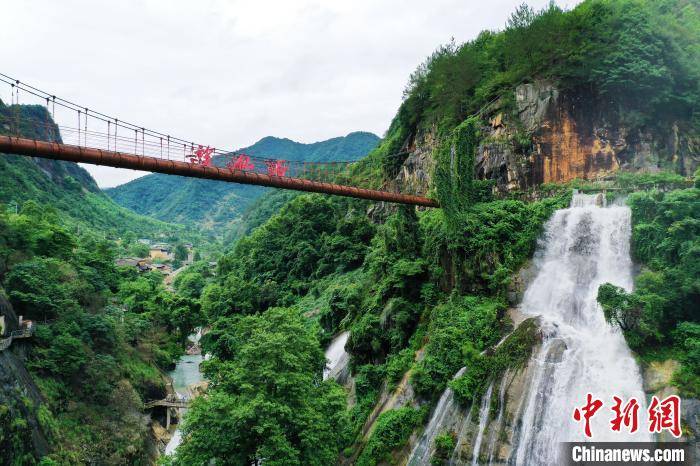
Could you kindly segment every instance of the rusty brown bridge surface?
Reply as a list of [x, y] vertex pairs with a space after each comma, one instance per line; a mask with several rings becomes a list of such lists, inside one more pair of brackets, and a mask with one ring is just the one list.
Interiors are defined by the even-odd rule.
[[[0, 105], [0, 153], [28, 156], [191, 177], [285, 189], [428, 207], [439, 207], [437, 200], [391, 190], [397, 186], [385, 186], [381, 189], [375, 189], [366, 178], [346, 181], [351, 166], [358, 160], [330, 161], [304, 161], [262, 157], [240, 151], [219, 149], [133, 124], [75, 103], [0, 73], [0, 86], [6, 86], [11, 96], [10, 105]], [[23, 112], [22, 105], [34, 105], [32, 112]], [[360, 188], [359, 183], [368, 183]], [[342, 182], [354, 184], [345, 186]]]
[[437, 201], [424, 197], [407, 194], [361, 188], [328, 182], [315, 181], [302, 178], [279, 176], [214, 166], [205, 166], [200, 164], [162, 158], [74, 145], [9, 136], [0, 136], [0, 152], [4, 153], [98, 165], [215, 180], [310, 192], [336, 195], [370, 200], [430, 207], [439, 207]]

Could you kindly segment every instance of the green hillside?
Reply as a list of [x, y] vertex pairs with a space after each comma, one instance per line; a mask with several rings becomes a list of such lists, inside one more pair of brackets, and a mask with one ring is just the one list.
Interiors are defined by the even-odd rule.
[[[117, 236], [127, 231], [131, 231], [138, 235], [149, 236], [159, 232], [173, 231], [182, 228], [139, 215], [118, 205], [102, 192], [88, 172], [75, 163], [3, 154], [0, 158], [0, 204], [5, 204], [11, 210], [20, 210], [23, 204], [30, 200], [42, 205], [51, 207], [64, 214], [61, 219], [67, 223], [76, 223], [111, 236]], [[33, 118], [39, 121], [45, 121], [49, 118], [44, 107], [33, 105], [27, 106], [21, 105], [19, 110], [23, 119]], [[44, 129], [23, 122], [21, 133], [27, 137], [42, 139], [50, 138]], [[6, 106], [0, 100], [0, 122], [7, 121], [8, 117], [17, 111], [17, 106]], [[0, 133], [7, 132], [10, 127], [0, 123]]]
[[[149, 237], [194, 237], [183, 227], [144, 217], [118, 205], [101, 191], [87, 171], [74, 163], [0, 154], [0, 339], [18, 328], [18, 315], [39, 322], [32, 338], [12, 345], [0, 353], [0, 464], [147, 464], [153, 452], [149, 417], [142, 415], [143, 401], [166, 396], [167, 380], [163, 375], [185, 351], [186, 338], [199, 323], [199, 303], [166, 290], [161, 272], [138, 273], [132, 268], [118, 267], [115, 262], [131, 242], [126, 238]], [[46, 122], [46, 110], [39, 106], [6, 106], [0, 102], [0, 132], [10, 131], [6, 116], [18, 112], [26, 122], [28, 116]], [[19, 132], [26, 137], [48, 139], [47, 134], [25, 123]]]
[[[202, 224], [206, 227], [217, 228], [228, 225], [241, 216], [252, 202], [268, 190], [262, 187], [234, 184], [216, 181], [195, 179], [159, 174], [151, 174], [114, 188], [106, 190], [107, 194], [119, 204], [141, 214], [169, 222]], [[273, 157], [303, 161], [329, 161], [354, 160], [364, 156], [377, 145], [379, 139], [375, 134], [364, 132], [355, 132], [344, 136], [309, 144], [298, 143], [286, 138], [265, 137], [253, 145], [240, 150], [251, 155], [261, 157]]]
[[[378, 185], [395, 176], [405, 159], [403, 147], [422, 133], [434, 131], [437, 140], [432, 155], [435, 165], [429, 194], [438, 197], [442, 208], [420, 211], [407, 207], [398, 208], [378, 225], [368, 220], [366, 201], [306, 194], [295, 196], [268, 220], [266, 215], [288, 199], [261, 199], [260, 216], [251, 212], [246, 221], [257, 228], [239, 241], [219, 262], [216, 278], [201, 292], [202, 311], [212, 328], [201, 343], [211, 357], [203, 369], [211, 383], [207, 396], [197, 399], [188, 414], [174, 464], [204, 464], [209, 462], [297, 464], [404, 464], [418, 436], [448, 383], [458, 401], [478, 407], [489, 385], [496, 387], [504, 371], [520, 370], [537, 340], [530, 324], [525, 325], [494, 352], [489, 351], [513, 325], [506, 313], [513, 277], [532, 255], [545, 222], [555, 210], [569, 205], [572, 184], [547, 187], [536, 201], [493, 197], [487, 181], [476, 179], [474, 164], [483, 131], [493, 113], [515, 114], [514, 90], [521, 83], [547, 79], [577, 99], [577, 106], [589, 110], [602, 101], [634, 132], [662, 122], [680, 121], [692, 131], [698, 129], [700, 16], [696, 1], [587, 0], [569, 12], [552, 5], [539, 12], [521, 6], [502, 32], [484, 31], [474, 41], [442, 47], [412, 74], [403, 102], [381, 145], [346, 174]], [[634, 320], [635, 327], [625, 332], [633, 347], [647, 346], [646, 353], [672, 350], [682, 364], [673, 381], [683, 393], [698, 394], [699, 361], [697, 209], [699, 179], [694, 188], [630, 195], [634, 255], [650, 269], [639, 277], [631, 298], [612, 288], [601, 294], [609, 319]], [[341, 331], [351, 332], [344, 349], [350, 354], [354, 388], [351, 406], [345, 404], [345, 393], [331, 380], [321, 382], [324, 360], [318, 349]], [[664, 181], [675, 177], [665, 173], [649, 175], [620, 174], [616, 183], [620, 189], [638, 190], [647, 175], [651, 186], [672, 190]], [[456, 433], [446, 430], [430, 464], [445, 464], [455, 448]], [[461, 377], [450, 382], [461, 366], [467, 368]], [[498, 104], [474, 117], [490, 101]]]

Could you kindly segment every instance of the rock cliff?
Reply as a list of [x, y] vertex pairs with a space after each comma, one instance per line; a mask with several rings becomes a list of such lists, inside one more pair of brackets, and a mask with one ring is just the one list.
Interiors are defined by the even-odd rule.
[[[635, 112], [628, 112], [582, 90], [560, 90], [551, 82], [539, 81], [517, 86], [511, 95], [505, 95], [482, 110], [481, 115], [484, 124], [481, 141], [475, 159], [475, 175], [481, 179], [493, 180], [497, 191], [524, 190], [543, 183], [564, 182], [574, 179], [596, 179], [603, 178], [618, 170], [643, 171], [673, 170], [682, 174], [692, 174], [700, 163], [700, 140], [689, 121], [665, 120], [661, 118], [652, 126], [635, 124]], [[438, 143], [437, 130], [433, 128], [412, 138], [408, 153], [394, 182], [407, 192], [424, 194], [429, 190], [434, 163], [432, 152]]]
[[[34, 459], [38, 459], [49, 453], [49, 444], [47, 440], [47, 435], [40, 421], [41, 413], [42, 396], [25, 367], [24, 362], [25, 352], [24, 343], [19, 340], [10, 347], [0, 352], [0, 452], [4, 452], [0, 457], [0, 463], [5, 464], [2, 459], [9, 460], [14, 459], [21, 460], [23, 464], [33, 464], [30, 458], [14, 458], [16, 451], [30, 452]], [[4, 316], [8, 331], [17, 330], [17, 318], [11, 306], [0, 289], [0, 316]]]

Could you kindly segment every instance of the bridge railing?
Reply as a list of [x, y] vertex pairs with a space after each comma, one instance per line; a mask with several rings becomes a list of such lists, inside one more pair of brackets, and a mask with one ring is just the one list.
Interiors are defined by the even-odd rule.
[[29, 338], [33, 336], [34, 332], [34, 326], [27, 328], [20, 329], [10, 332], [6, 338], [0, 338], [0, 351], [3, 351], [10, 347], [13, 341], [17, 339]]
[[[10, 105], [0, 105], [0, 147], [4, 153], [78, 162], [254, 185], [351, 197], [376, 201], [400, 203], [428, 207], [439, 207], [437, 201], [422, 196], [418, 193], [401, 192], [399, 183], [387, 182], [380, 188], [371, 177], [361, 176], [354, 166], [358, 160], [331, 162], [308, 162], [258, 156], [238, 150], [226, 150], [182, 139], [115, 118], [50, 94], [0, 73], [0, 98], [7, 102], [2, 85], [10, 96]], [[30, 108], [19, 106], [33, 104]], [[403, 155], [403, 151], [392, 156]]]
[[[283, 157], [259, 157], [254, 154], [218, 148], [176, 137], [115, 118], [53, 95], [0, 73], [0, 86], [4, 85], [10, 96], [10, 105], [0, 108], [0, 133], [4, 134], [78, 146], [186, 162], [205, 166], [212, 165], [248, 172], [265, 174], [272, 176], [301, 178], [314, 181], [333, 182], [338, 175], [346, 171], [356, 160], [339, 161], [335, 162], [289, 160]], [[38, 106], [28, 115], [20, 109], [19, 104]]]
[[10, 337], [8, 338], [4, 338], [0, 339], [0, 351], [3, 351], [10, 347], [10, 346], [12, 342], [12, 338]]
[[27, 338], [33, 336], [34, 332], [34, 328], [33, 326], [31, 327], [13, 331], [10, 333], [10, 337], [14, 338], [12, 339]]

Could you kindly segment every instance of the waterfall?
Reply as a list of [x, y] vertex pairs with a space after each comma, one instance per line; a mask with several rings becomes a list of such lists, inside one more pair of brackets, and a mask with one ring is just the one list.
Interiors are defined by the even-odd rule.
[[483, 397], [479, 415], [479, 419], [478, 432], [473, 447], [472, 466], [478, 466], [479, 454], [484, 434], [489, 417], [491, 396], [493, 388], [493, 383], [491, 383]]
[[610, 405], [614, 394], [625, 400], [635, 396], [640, 403], [640, 413], [645, 409], [645, 399], [639, 370], [620, 331], [608, 325], [596, 300], [598, 287], [607, 281], [630, 291], [633, 283], [633, 269], [629, 251], [630, 229], [630, 209], [617, 204], [606, 208], [603, 196], [573, 194], [572, 207], [557, 211], [547, 223], [535, 258], [539, 272], [525, 293], [521, 307], [522, 313], [542, 316], [544, 342], [532, 361], [536, 366], [529, 392], [525, 395], [521, 427], [510, 462], [520, 465], [559, 464], [559, 442], [586, 440], [582, 425], [576, 423], [572, 416], [574, 408], [585, 404], [587, 392], [605, 403], [590, 422], [594, 441], [651, 441], [651, 436], [642, 428], [634, 435], [625, 432], [612, 432], [609, 425], [611, 414]]
[[349, 337], [349, 332], [345, 331], [334, 338], [328, 347], [325, 352], [325, 356], [327, 363], [323, 371], [323, 379], [332, 378], [336, 380], [342, 378], [343, 374], [349, 363], [349, 355], [345, 350], [345, 345]]
[[498, 436], [501, 430], [503, 423], [503, 419], [505, 404], [505, 395], [507, 386], [507, 382], [510, 374], [510, 370], [506, 370], [502, 378], [499, 390], [499, 411], [496, 419], [494, 428], [490, 432], [488, 456], [488, 465], [492, 464], [496, 444], [498, 441]]
[[[442, 394], [427, 426], [410, 455], [408, 460], [407, 465], [412, 466], [425, 465], [429, 464], [430, 459], [434, 445], [434, 441], [439, 432], [449, 424], [448, 419], [453, 417], [460, 411], [459, 407], [455, 402], [452, 388], [447, 388]], [[464, 374], [466, 367], [462, 367], [453, 378], [458, 378]]]

